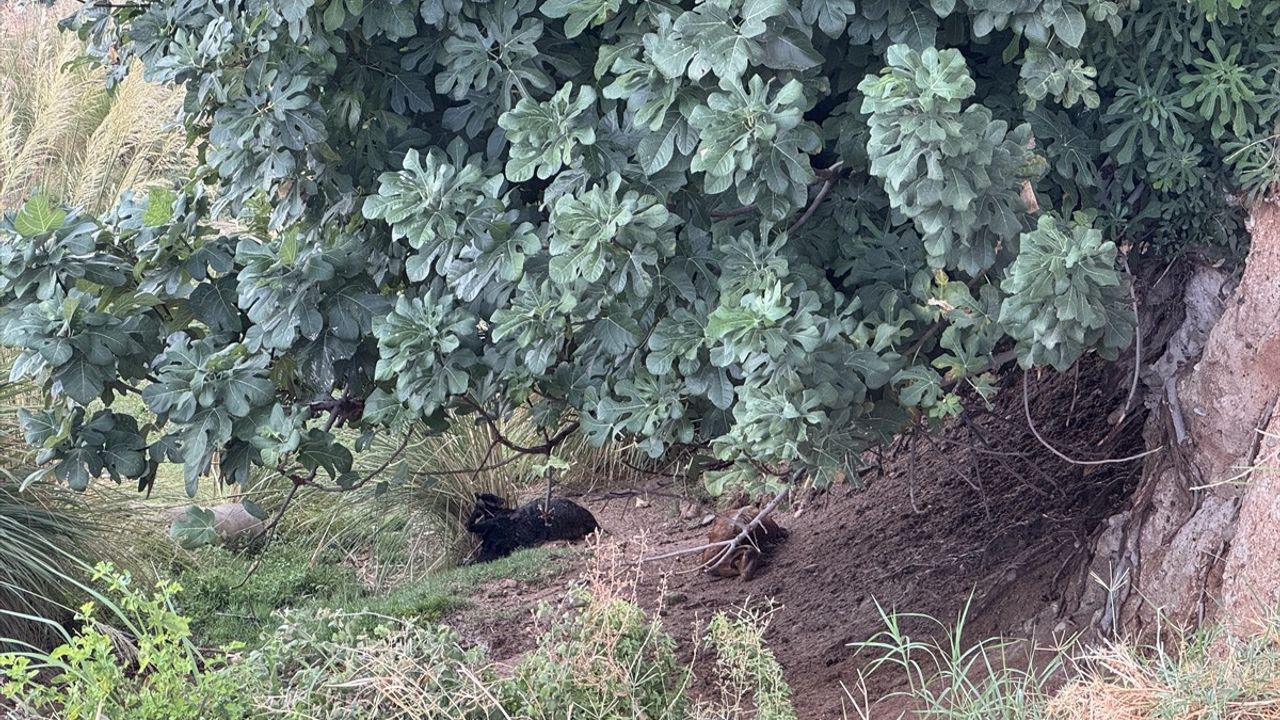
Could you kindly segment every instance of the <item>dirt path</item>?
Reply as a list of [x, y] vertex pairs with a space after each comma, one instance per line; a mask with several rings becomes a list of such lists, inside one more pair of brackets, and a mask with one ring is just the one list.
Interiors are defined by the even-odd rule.
[[[1060, 589], [1078, 568], [1074, 560], [1103, 520], [1127, 498], [1137, 478], [1138, 465], [1107, 465], [1093, 472], [1055, 458], [1032, 437], [1023, 415], [1020, 372], [1008, 380], [994, 409], [965, 422], [956, 421], [932, 438], [898, 442], [863, 489], [838, 488], [799, 513], [783, 512], [776, 519], [792, 532], [752, 582], [711, 578], [696, 571], [696, 558], [686, 557], [646, 564], [639, 585], [640, 601], [651, 610], [662, 608], [664, 624], [688, 652], [714, 611], [749, 604], [771, 603], [778, 606], [766, 638], [788, 674], [800, 718], [811, 720], [841, 719], [845, 692], [872, 655], [855, 653], [848, 644], [870, 638], [884, 628], [876, 606], [953, 621], [973, 593], [968, 637], [1047, 635], [1057, 623], [1056, 606]], [[1031, 408], [1039, 431], [1075, 457], [1100, 457], [1096, 444], [1112, 430], [1106, 415], [1124, 403], [1128, 384], [1085, 367], [1079, 377], [1101, 377], [1097, 387], [1081, 387], [1070, 374], [1031, 381]], [[630, 558], [643, 550], [651, 555], [700, 544], [706, 536], [700, 521], [710, 507], [690, 508], [685, 500], [661, 496], [617, 499], [588, 495], [582, 499]], [[532, 646], [533, 623], [526, 608], [561, 591], [577, 573], [570, 560], [562, 578], [550, 587], [491, 589], [475, 615], [455, 619], [471, 637], [488, 645], [498, 661], [517, 656]], [[1140, 445], [1141, 411], [1127, 420], [1107, 452], [1117, 454]], [[900, 678], [873, 676], [868, 689], [875, 698], [900, 687]], [[916, 635], [933, 631], [926, 622], [906, 621], [906, 630]], [[898, 713], [881, 704], [871, 717], [895, 718]]]

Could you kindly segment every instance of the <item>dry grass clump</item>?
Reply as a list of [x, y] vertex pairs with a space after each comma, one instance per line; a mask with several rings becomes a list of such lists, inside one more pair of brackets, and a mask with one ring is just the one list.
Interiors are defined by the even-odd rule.
[[112, 205], [122, 190], [143, 188], [151, 181], [174, 174], [186, 164], [188, 155], [184, 137], [175, 122], [182, 95], [176, 89], [147, 83], [136, 71], [108, 93], [102, 70], [76, 61], [84, 55], [84, 44], [72, 33], [58, 31], [57, 20], [71, 13], [79, 4], [63, 1], [52, 6], [0, 4], [0, 210], [14, 208], [39, 189], [50, 193], [61, 201], [96, 213]]
[[[870, 720], [876, 716], [865, 691], [868, 674], [887, 670], [903, 676], [908, 689], [889, 695], [912, 709], [909, 717], [927, 718], [1033, 720], [1280, 720], [1280, 611], [1276, 609], [1253, 634], [1230, 633], [1221, 625], [1211, 625], [1189, 634], [1166, 627], [1155, 645], [1115, 642], [1091, 648], [1072, 643], [1058, 648], [1025, 648], [1011, 657], [1006, 651], [1018, 644], [999, 638], [962, 642], [965, 612], [953, 627], [927, 616], [881, 613], [887, 629], [871, 640], [854, 645], [880, 653], [859, 679], [863, 697], [847, 694], [852, 709], [845, 717]], [[903, 620], [915, 618], [936, 625], [940, 632], [914, 636], [903, 631]]]
[[1207, 629], [1190, 636], [1177, 636], [1171, 648], [1161, 644], [1149, 648], [1115, 643], [1090, 652], [1079, 660], [1083, 673], [1055, 694], [1046, 707], [1046, 715], [1057, 720], [1146, 720], [1155, 718], [1183, 720], [1280, 720], [1280, 614], [1275, 614], [1261, 632], [1248, 637], [1235, 636], [1219, 628]]

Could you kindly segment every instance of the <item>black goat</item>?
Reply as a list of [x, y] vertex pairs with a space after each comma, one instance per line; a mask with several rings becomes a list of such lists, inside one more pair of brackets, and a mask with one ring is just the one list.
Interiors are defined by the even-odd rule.
[[505, 498], [485, 493], [475, 493], [476, 504], [465, 524], [467, 530], [481, 538], [481, 545], [472, 562], [487, 562], [509, 555], [521, 547], [533, 547], [549, 541], [563, 540], [572, 541], [580, 540], [600, 528], [590, 511], [566, 498], [552, 498], [549, 504], [544, 497], [515, 509], [507, 508]]

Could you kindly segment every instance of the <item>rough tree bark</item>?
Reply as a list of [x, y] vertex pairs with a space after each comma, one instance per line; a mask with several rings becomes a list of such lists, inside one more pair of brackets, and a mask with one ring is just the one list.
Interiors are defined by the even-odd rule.
[[[1263, 609], [1280, 603], [1280, 468], [1280, 415], [1275, 412], [1280, 394], [1280, 204], [1272, 202], [1255, 207], [1248, 222], [1253, 241], [1239, 285], [1221, 302], [1225, 276], [1207, 268], [1195, 273], [1186, 287], [1187, 320], [1146, 379], [1154, 405], [1144, 432], [1149, 447], [1165, 446], [1167, 450], [1149, 457], [1131, 508], [1111, 519], [1097, 541], [1077, 617], [1105, 634], [1119, 632], [1144, 637], [1171, 622], [1186, 627], [1221, 618], [1244, 631]], [[1185, 428], [1175, 428], [1174, 417], [1180, 414]]]

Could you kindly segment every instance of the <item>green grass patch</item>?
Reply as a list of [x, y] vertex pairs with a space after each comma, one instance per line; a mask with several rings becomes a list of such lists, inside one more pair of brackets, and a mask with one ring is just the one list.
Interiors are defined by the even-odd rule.
[[495, 562], [441, 571], [395, 588], [382, 595], [365, 591], [354, 568], [344, 562], [342, 554], [331, 548], [320, 549], [294, 542], [276, 542], [257, 555], [242, 554], [211, 546], [195, 553], [195, 561], [176, 575], [183, 590], [178, 602], [190, 618], [196, 638], [205, 645], [224, 645], [237, 640], [254, 646], [264, 632], [272, 632], [278, 624], [277, 610], [334, 609], [360, 611], [409, 620], [434, 621], [471, 605], [471, 596], [478, 587], [507, 578], [523, 582], [539, 582], [555, 574], [554, 559], [568, 555], [572, 550], [541, 548], [523, 550]]
[[484, 585], [504, 579], [513, 579], [520, 582], [535, 583], [549, 578], [557, 572], [553, 559], [567, 556], [574, 551], [566, 549], [535, 548], [522, 550], [493, 562], [445, 570], [428, 576], [421, 581], [398, 587], [382, 597], [371, 598], [359, 607], [348, 604], [347, 610], [364, 610], [393, 617], [423, 621], [435, 621], [452, 612], [471, 606], [473, 591]]
[[211, 645], [223, 645], [236, 640], [253, 644], [264, 631], [274, 630], [273, 612], [292, 607], [344, 604], [358, 600], [363, 593], [355, 570], [343, 564], [336, 552], [315, 553], [313, 549], [293, 544], [275, 543], [258, 555], [241, 554], [216, 547], [205, 548], [196, 553], [193, 565], [178, 572], [177, 579], [183, 589], [178, 602], [191, 619], [193, 629], [199, 641]]

